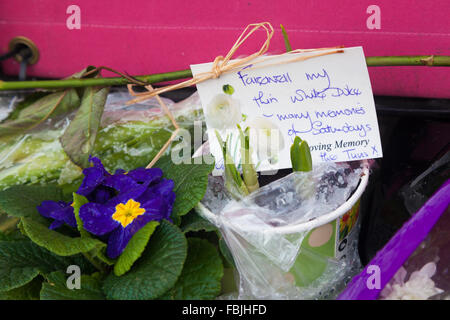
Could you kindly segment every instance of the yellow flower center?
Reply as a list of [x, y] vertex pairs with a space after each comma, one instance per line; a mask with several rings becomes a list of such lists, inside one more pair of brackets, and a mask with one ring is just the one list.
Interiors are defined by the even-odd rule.
[[115, 212], [112, 216], [113, 219], [121, 223], [122, 227], [124, 228], [128, 225], [137, 217], [145, 213], [145, 209], [141, 208], [140, 207], [140, 203], [133, 200], [134, 199], [129, 199], [127, 203], [126, 204], [120, 203], [115, 207], [116, 211]]

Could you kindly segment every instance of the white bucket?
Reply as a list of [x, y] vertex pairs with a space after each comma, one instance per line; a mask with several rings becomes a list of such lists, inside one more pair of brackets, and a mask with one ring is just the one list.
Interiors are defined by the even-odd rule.
[[[367, 161], [363, 161], [363, 171], [358, 186], [348, 200], [332, 212], [322, 215], [309, 221], [293, 225], [281, 226], [272, 228], [268, 231], [284, 235], [308, 232], [303, 240], [299, 254], [296, 259], [294, 266], [288, 276], [292, 277], [297, 287], [308, 287], [325, 272], [326, 265], [323, 261], [330, 259], [338, 262], [345, 259], [349, 255], [357, 255], [356, 250], [357, 240], [359, 233], [359, 228], [354, 228], [358, 224], [359, 210], [359, 201], [368, 183], [369, 175], [369, 165]], [[219, 225], [218, 217], [212, 212], [206, 208], [203, 204], [199, 203], [198, 208], [202, 216], [206, 218], [215, 225]], [[326, 233], [326, 239], [320, 239]], [[348, 245], [352, 243], [352, 248]]]

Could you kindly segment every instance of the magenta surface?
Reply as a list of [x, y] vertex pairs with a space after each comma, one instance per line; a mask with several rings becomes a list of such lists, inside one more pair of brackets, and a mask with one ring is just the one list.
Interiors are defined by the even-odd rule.
[[[419, 245], [423, 241], [450, 203], [450, 180], [447, 180], [444, 184], [409, 221], [405, 223], [402, 227], [380, 251], [376, 255], [359, 275], [355, 276], [344, 291], [339, 295], [338, 300], [372, 300], [377, 298], [381, 291], [399, 269]], [[380, 270], [381, 285], [379, 289], [375, 288], [371, 289], [367, 287], [367, 282], [374, 271], [369, 270], [370, 266], [378, 266]]]
[[[450, 55], [450, 27], [448, 15], [450, 11], [450, 0], [432, 0], [428, 1], [402, 0], [355, 1], [343, 0], [317, 1], [313, 0], [243, 1], [219, 1], [177, 0], [155, 1], [143, 0], [129, 1], [99, 0], [95, 1], [83, 0], [74, 1], [56, 0], [27, 1], [23, 0], [1, 0], [0, 5], [0, 52], [5, 52], [11, 38], [20, 35], [28, 37], [36, 43], [41, 53], [41, 60], [29, 69], [29, 74], [42, 77], [58, 78], [67, 76], [89, 65], [105, 65], [134, 75], [155, 73], [186, 69], [192, 64], [210, 62], [218, 55], [225, 55], [245, 26], [250, 23], [269, 21], [277, 30], [268, 52], [276, 54], [284, 51], [284, 45], [279, 26], [281, 22], [287, 29], [294, 48], [313, 48], [341, 45], [348, 46], [363, 46], [366, 56], [387, 55], [416, 55], [433, 54]], [[375, 67], [369, 68], [374, 94], [450, 98], [450, 80], [448, 68], [410, 67]], [[68, 30], [66, 21], [70, 15], [65, 12], [72, 3], [81, 8], [81, 30]], [[369, 29], [366, 22], [371, 15], [366, 9], [374, 3], [380, 8], [380, 29]], [[264, 37], [262, 32], [240, 50], [239, 55], [248, 54], [258, 49]], [[3, 68], [8, 73], [17, 75], [18, 65], [14, 62], [6, 62]]]

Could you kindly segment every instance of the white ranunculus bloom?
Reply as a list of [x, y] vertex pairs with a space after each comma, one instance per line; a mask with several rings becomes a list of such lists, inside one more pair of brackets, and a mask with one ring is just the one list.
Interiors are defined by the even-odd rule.
[[281, 132], [277, 125], [267, 119], [263, 118], [259, 118], [251, 121], [248, 125], [250, 129], [250, 144], [253, 145], [252, 139], [256, 139], [256, 149], [259, 160], [263, 161], [267, 159], [269, 162], [276, 163], [278, 160], [278, 155], [283, 148], [284, 150], [284, 140]]
[[226, 129], [236, 129], [236, 125], [242, 120], [242, 115], [240, 105], [238, 100], [234, 99], [229, 95], [223, 94], [217, 94], [211, 101], [207, 106], [205, 113], [205, 117], [208, 125], [215, 129], [221, 130]]
[[428, 263], [419, 270], [412, 273], [407, 281], [405, 283], [406, 271], [402, 266], [389, 284], [388, 283], [381, 293], [381, 298], [388, 300], [425, 300], [432, 296], [444, 291], [436, 287], [434, 281], [430, 279], [436, 273], [436, 264], [433, 262]]

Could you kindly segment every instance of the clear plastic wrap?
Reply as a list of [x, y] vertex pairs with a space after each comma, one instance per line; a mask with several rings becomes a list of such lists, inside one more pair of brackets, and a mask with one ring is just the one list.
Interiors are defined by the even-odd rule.
[[[118, 168], [126, 170], [142, 166], [146, 166], [171, 136], [175, 129], [155, 98], [129, 106], [125, 104], [132, 97], [126, 92], [113, 92], [108, 95], [101, 121], [101, 125], [97, 135], [96, 143], [93, 151], [93, 155], [101, 158], [104, 165], [111, 172]], [[63, 185], [75, 183], [81, 178], [81, 169], [69, 160], [60, 143], [59, 139], [72, 120], [76, 111], [72, 111], [58, 116], [51, 116], [45, 121], [33, 129], [23, 133], [6, 137], [0, 137], [0, 190], [19, 184], [56, 184]], [[175, 117], [179, 126], [192, 132], [195, 121], [203, 121], [203, 115], [197, 93], [179, 103], [162, 98]]]
[[310, 299], [334, 297], [350, 278], [350, 275], [359, 271], [360, 265], [357, 251], [359, 200], [341, 214], [321, 224], [315, 224], [318, 218], [328, 215], [345, 203], [358, 186], [363, 169], [362, 167], [351, 168], [347, 163], [333, 164], [318, 164], [311, 172], [295, 172], [264, 186], [242, 199], [236, 200], [224, 189], [222, 177], [211, 177], [206, 195], [199, 209], [201, 214], [219, 227], [232, 255], [239, 274], [239, 299]]

